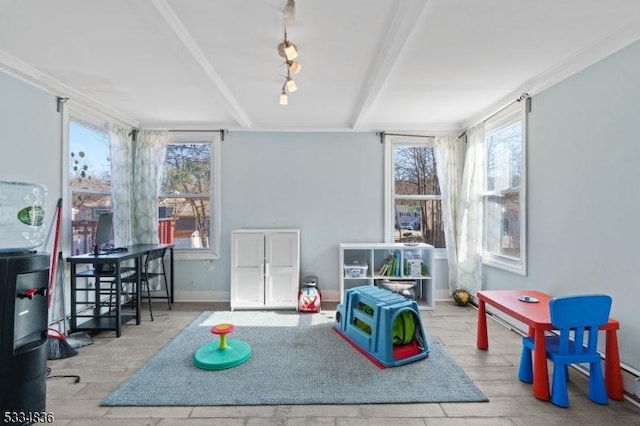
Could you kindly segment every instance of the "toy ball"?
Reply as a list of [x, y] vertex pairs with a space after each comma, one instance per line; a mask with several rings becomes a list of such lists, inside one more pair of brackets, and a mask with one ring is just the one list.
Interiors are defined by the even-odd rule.
[[470, 295], [466, 290], [462, 289], [458, 289], [453, 292], [452, 297], [453, 301], [459, 306], [463, 306], [467, 305], [470, 300]]

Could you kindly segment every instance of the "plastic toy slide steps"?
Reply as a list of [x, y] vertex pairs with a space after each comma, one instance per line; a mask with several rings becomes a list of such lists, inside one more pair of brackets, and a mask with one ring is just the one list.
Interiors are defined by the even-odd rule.
[[417, 303], [392, 292], [373, 286], [368, 285], [349, 289], [345, 291], [344, 303], [338, 305], [334, 330], [365, 356], [381, 368], [398, 366], [426, 358], [429, 351], [418, 308]]

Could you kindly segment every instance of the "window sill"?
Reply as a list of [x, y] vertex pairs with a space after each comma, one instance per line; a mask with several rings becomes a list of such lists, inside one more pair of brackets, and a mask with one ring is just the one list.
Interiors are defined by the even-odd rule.
[[482, 257], [482, 261], [483, 265], [489, 266], [509, 272], [517, 274], [523, 276], [527, 276], [526, 264], [523, 259], [509, 258], [510, 257], [499, 256], [492, 253], [488, 253], [484, 252]]
[[448, 258], [447, 248], [435, 248], [434, 251], [434, 260], [447, 260]]
[[220, 256], [216, 253], [212, 251], [202, 250], [179, 250], [177, 248], [174, 252], [175, 260], [219, 260]]

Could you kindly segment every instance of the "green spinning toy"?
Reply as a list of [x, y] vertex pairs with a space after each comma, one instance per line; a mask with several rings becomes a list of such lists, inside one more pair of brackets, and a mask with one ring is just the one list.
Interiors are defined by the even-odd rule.
[[251, 355], [251, 350], [249, 345], [245, 342], [238, 340], [226, 339], [226, 335], [235, 331], [235, 325], [226, 323], [214, 325], [211, 329], [212, 334], [220, 336], [219, 342], [211, 342], [206, 344], [196, 351], [193, 358], [193, 362], [196, 367], [207, 370], [220, 370], [235, 367], [247, 361]]

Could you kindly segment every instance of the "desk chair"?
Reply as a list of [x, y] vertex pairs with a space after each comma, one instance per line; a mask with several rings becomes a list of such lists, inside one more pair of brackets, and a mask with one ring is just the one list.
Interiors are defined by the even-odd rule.
[[[551, 396], [552, 403], [561, 407], [568, 407], [569, 403], [567, 387], [569, 364], [589, 364], [589, 374], [588, 397], [594, 402], [601, 404], [608, 404], [608, 397], [601, 365], [601, 355], [597, 352], [598, 328], [608, 322], [612, 300], [610, 296], [606, 295], [595, 294], [552, 298], [549, 303], [551, 324], [559, 330], [559, 334], [545, 337], [547, 358], [554, 362]], [[534, 339], [530, 337], [524, 337], [519, 372], [519, 379], [530, 384], [533, 378], [532, 369], [532, 350], [534, 350]]]
[[[150, 281], [156, 278], [163, 278], [167, 301], [169, 309], [171, 311], [171, 304], [167, 280], [166, 270], [164, 260], [165, 254], [167, 249], [165, 247], [152, 250], [145, 257], [143, 264], [143, 269], [140, 274], [140, 288], [146, 288], [146, 290], [151, 320], [153, 322], [153, 315], [151, 303], [151, 296]], [[122, 283], [131, 283], [135, 285], [137, 284], [137, 278], [135, 273], [122, 278]], [[156, 270], [160, 272], [153, 272]]]
[[[94, 283], [99, 292], [100, 296], [108, 294], [109, 298], [108, 306], [110, 311], [113, 309], [115, 292], [114, 288], [116, 281], [115, 268], [115, 264], [106, 264], [98, 263], [93, 265], [93, 269], [82, 271], [76, 274], [77, 277], [88, 278], [94, 278]], [[95, 232], [93, 249], [95, 254], [106, 254], [118, 251], [122, 251], [123, 249], [113, 247], [113, 212], [106, 212], [99, 215]], [[121, 266], [120, 271], [122, 276], [135, 270], [135, 267], [125, 266]], [[110, 290], [106, 290], [102, 286], [103, 282], [110, 285]], [[97, 306], [102, 305], [102, 301], [96, 301]]]
[[[95, 264], [94, 267], [86, 270], [77, 272], [75, 277], [82, 278], [93, 279], [95, 288], [97, 290], [99, 299], [94, 302], [97, 310], [102, 306], [106, 306], [111, 313], [114, 310], [116, 301], [115, 300], [115, 289], [116, 281], [115, 266], [112, 264]], [[136, 267], [126, 266], [121, 266], [121, 279], [124, 284], [124, 276], [129, 273], [135, 271]], [[105, 296], [109, 295], [109, 300], [105, 303], [100, 296]], [[134, 299], [138, 295], [133, 292], [129, 295]], [[103, 287], [103, 284], [110, 286], [108, 287]]]

